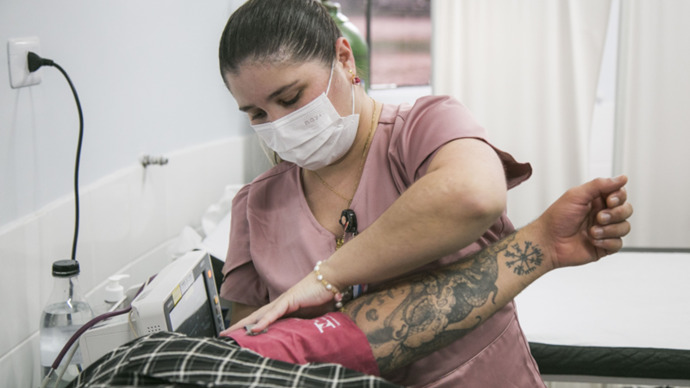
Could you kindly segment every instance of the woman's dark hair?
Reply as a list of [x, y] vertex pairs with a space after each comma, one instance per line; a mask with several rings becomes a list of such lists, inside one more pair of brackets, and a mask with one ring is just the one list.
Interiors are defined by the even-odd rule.
[[341, 33], [325, 7], [317, 0], [249, 0], [235, 11], [228, 20], [220, 40], [219, 57], [221, 74], [228, 72], [237, 72], [242, 62], [248, 59], [260, 61], [285, 60], [297, 62], [318, 59], [329, 65], [335, 58], [335, 44]]

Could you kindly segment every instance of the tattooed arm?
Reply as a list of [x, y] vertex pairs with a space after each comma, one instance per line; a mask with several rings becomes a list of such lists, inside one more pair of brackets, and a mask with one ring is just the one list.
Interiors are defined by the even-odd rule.
[[432, 352], [461, 337], [480, 324], [505, 305], [532, 282], [550, 270], [561, 267], [588, 263], [619, 250], [622, 245], [621, 237], [629, 232], [630, 226], [626, 219], [632, 214], [632, 207], [626, 201], [626, 194], [623, 187], [628, 179], [621, 177], [613, 179], [598, 179], [569, 190], [540, 217], [529, 225], [459, 263], [403, 280], [383, 290], [362, 296], [346, 305], [345, 311], [366, 334], [382, 373], [401, 367]]

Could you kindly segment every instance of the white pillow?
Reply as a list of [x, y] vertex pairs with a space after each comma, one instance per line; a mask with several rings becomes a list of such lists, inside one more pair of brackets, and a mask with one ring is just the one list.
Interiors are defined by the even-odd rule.
[[232, 201], [237, 192], [245, 185], [226, 185], [223, 195], [217, 202], [209, 206], [202, 217], [201, 224], [205, 236], [199, 244], [199, 248], [206, 250], [212, 256], [225, 262], [229, 241]]
[[229, 242], [229, 237], [231, 217], [231, 213], [229, 211], [216, 226], [200, 243], [200, 248], [205, 250], [212, 256], [220, 260], [225, 261]]

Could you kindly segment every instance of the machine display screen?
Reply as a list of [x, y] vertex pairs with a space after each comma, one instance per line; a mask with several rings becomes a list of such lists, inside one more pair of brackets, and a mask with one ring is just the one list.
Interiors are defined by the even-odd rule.
[[212, 337], [216, 335], [214, 324], [214, 317], [212, 316], [208, 301], [208, 297], [202, 274], [199, 274], [191, 285], [182, 296], [170, 313], [170, 320], [171, 330], [191, 336], [196, 337]]
[[194, 337], [216, 337], [222, 329], [222, 317], [214, 312], [214, 308], [219, 309], [217, 295], [215, 291], [215, 283], [208, 260], [202, 260], [182, 279], [169, 295], [164, 304], [164, 312], [168, 330]]

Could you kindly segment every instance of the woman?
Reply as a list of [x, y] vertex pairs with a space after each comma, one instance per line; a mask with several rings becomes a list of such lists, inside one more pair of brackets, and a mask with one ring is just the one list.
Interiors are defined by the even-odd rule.
[[[352, 49], [319, 1], [310, 0], [249, 0], [231, 16], [222, 36], [219, 53], [223, 80], [261, 139], [284, 160], [239, 191], [233, 204], [231, 235], [220, 296], [233, 302], [233, 326], [255, 323], [257, 332], [284, 314], [341, 305], [342, 300], [409, 272], [450, 264], [515, 230], [505, 215], [506, 190], [529, 178], [531, 168], [488, 144], [485, 132], [462, 105], [447, 97], [424, 97], [411, 106], [382, 105], [369, 97], [359, 83]], [[510, 303], [468, 336], [403, 369], [383, 376], [403, 385], [452, 386], [475, 381], [484, 386], [544, 386]]]

